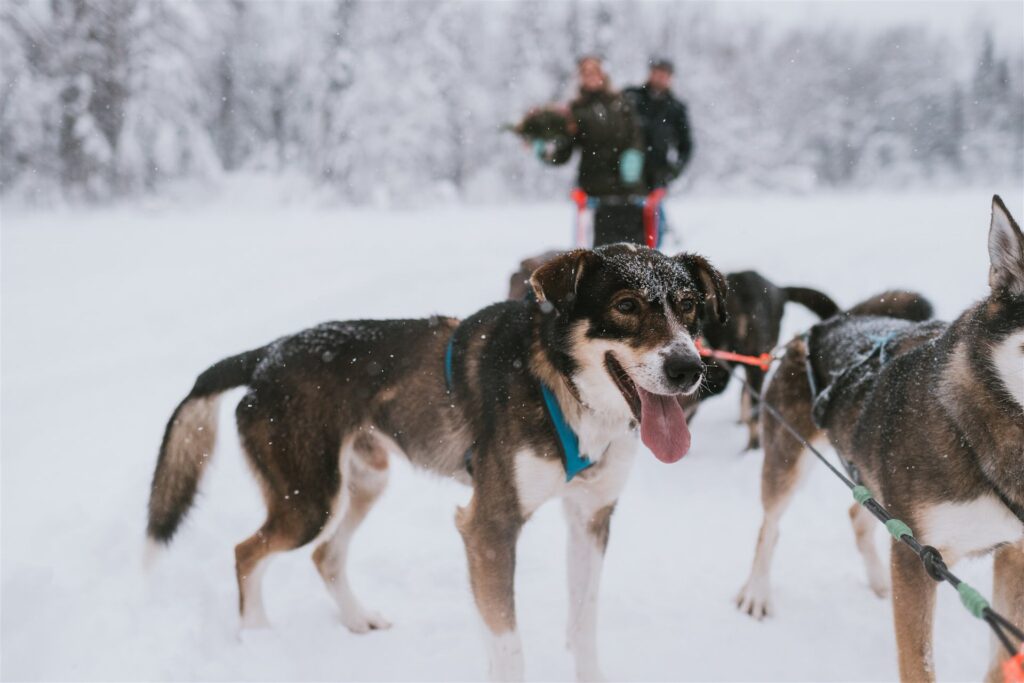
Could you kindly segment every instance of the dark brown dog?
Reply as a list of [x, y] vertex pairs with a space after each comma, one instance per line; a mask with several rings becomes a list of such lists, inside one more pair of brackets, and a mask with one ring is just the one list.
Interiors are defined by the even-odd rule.
[[[835, 302], [821, 291], [804, 287], [779, 287], [755, 271], [743, 271], [726, 275], [729, 291], [727, 302], [728, 319], [723, 323], [712, 322], [705, 326], [704, 336], [710, 348], [756, 357], [773, 351], [779, 343], [780, 327], [786, 304], [790, 302], [797, 303], [809, 309], [823, 320], [840, 311]], [[747, 448], [752, 449], [759, 447], [759, 404], [748, 386], [760, 394], [766, 372], [754, 365], [743, 365], [747, 382], [741, 395], [741, 421], [747, 425], [749, 434]], [[712, 360], [707, 362], [706, 380], [697, 397], [702, 400], [723, 392], [731, 379], [731, 367]]]

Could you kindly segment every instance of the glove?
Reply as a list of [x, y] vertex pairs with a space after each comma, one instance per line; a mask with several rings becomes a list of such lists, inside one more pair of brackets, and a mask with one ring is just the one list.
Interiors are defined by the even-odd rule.
[[537, 138], [532, 140], [532, 148], [535, 156], [539, 159], [544, 159], [546, 150], [546, 142], [542, 139]]
[[634, 149], [628, 149], [621, 154], [619, 160], [619, 167], [620, 177], [622, 181], [628, 184], [633, 184], [640, 181], [644, 162], [644, 156], [641, 151]]

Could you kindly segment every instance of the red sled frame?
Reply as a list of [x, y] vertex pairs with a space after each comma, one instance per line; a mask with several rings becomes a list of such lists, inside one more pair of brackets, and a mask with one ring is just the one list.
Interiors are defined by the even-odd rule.
[[[577, 216], [575, 234], [575, 246], [588, 248], [593, 246], [593, 212], [601, 203], [600, 198], [587, 195], [582, 189], [577, 187], [571, 191], [570, 196], [577, 208]], [[666, 194], [665, 188], [657, 188], [645, 196], [636, 195], [628, 198], [630, 202], [642, 208], [645, 244], [651, 248], [657, 248], [659, 235], [659, 210]]]

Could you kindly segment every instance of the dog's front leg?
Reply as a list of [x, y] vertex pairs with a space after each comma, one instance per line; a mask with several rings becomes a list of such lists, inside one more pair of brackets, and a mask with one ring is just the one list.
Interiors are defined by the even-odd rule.
[[[993, 608], [1013, 623], [1018, 625], [1024, 623], [1024, 544], [1002, 546], [996, 551], [994, 563], [994, 579]], [[991, 665], [985, 680], [990, 683], [1001, 683], [1004, 679], [1001, 666], [1008, 655], [1001, 642], [992, 634], [992, 656]]]
[[600, 669], [597, 652], [597, 601], [604, 554], [608, 541], [611, 515], [614, 508], [614, 502], [596, 509], [567, 497], [563, 502], [569, 528], [568, 553], [569, 617], [567, 639], [569, 648], [574, 658], [578, 681], [600, 681], [605, 679]]
[[514, 597], [514, 576], [516, 544], [522, 524], [521, 517], [500, 508], [494, 497], [475, 494], [468, 506], [457, 510], [456, 524], [463, 538], [466, 549], [471, 583], [475, 601], [485, 626], [490, 678], [496, 681], [519, 681], [523, 679], [523, 658], [521, 640], [517, 630]]
[[900, 676], [900, 680], [906, 683], [930, 682], [935, 680], [932, 652], [932, 631], [936, 584], [927, 574], [920, 559], [909, 548], [894, 540], [891, 556], [892, 594]]

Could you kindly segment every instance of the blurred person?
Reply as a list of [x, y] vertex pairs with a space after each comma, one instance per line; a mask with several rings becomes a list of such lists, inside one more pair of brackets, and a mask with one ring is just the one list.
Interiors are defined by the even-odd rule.
[[613, 89], [599, 57], [585, 56], [578, 61], [578, 96], [565, 108], [548, 108], [545, 112], [560, 112], [566, 119], [565, 132], [547, 138], [533, 138], [533, 147], [537, 156], [546, 163], [557, 165], [567, 163], [577, 147], [580, 151], [577, 185], [586, 195], [594, 214], [594, 246], [615, 242], [626, 241], [643, 244], [645, 240], [642, 218], [633, 200], [644, 195], [643, 166], [643, 131], [628, 100]]
[[683, 172], [692, 157], [693, 145], [686, 105], [674, 95], [671, 89], [675, 66], [669, 59], [653, 58], [650, 62], [650, 68], [647, 80], [644, 85], [626, 89], [623, 94], [628, 98], [642, 125], [645, 139], [645, 157], [643, 180], [648, 192], [661, 188], [665, 188]]

